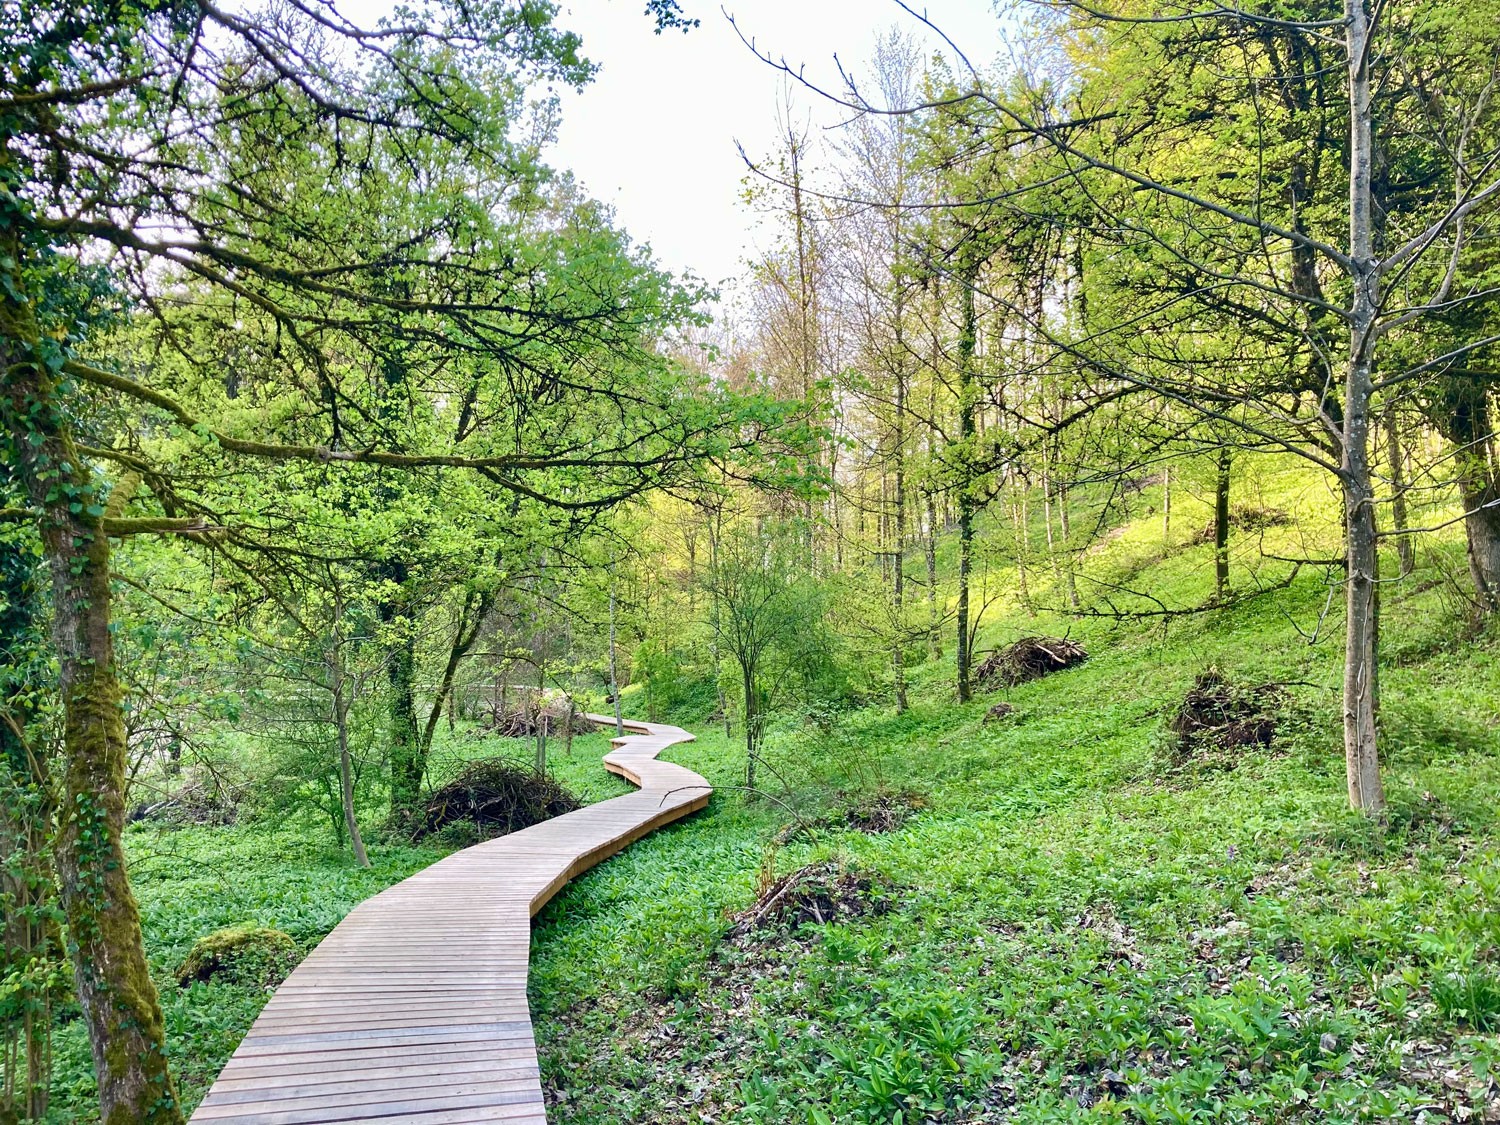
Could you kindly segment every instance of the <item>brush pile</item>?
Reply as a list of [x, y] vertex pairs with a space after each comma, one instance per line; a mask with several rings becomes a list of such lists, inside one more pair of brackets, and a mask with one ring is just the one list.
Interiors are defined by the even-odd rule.
[[978, 684], [986, 690], [1009, 687], [1054, 673], [1084, 662], [1089, 656], [1082, 646], [1065, 638], [1042, 637], [1026, 637], [988, 657], [975, 668], [975, 678]]
[[570, 727], [575, 734], [591, 731], [593, 727], [575, 706], [571, 698], [560, 692], [547, 692], [539, 701], [535, 690], [516, 699], [502, 700], [483, 709], [478, 717], [480, 730], [485, 733], [501, 737], [535, 737], [539, 725], [544, 725], [547, 735], [564, 735]]
[[581, 807], [581, 803], [552, 776], [520, 763], [498, 758], [473, 763], [429, 798], [416, 837], [420, 839], [460, 822], [472, 823], [480, 839], [492, 838], [525, 828]]
[[[1258, 531], [1290, 525], [1293, 521], [1288, 513], [1279, 509], [1247, 504], [1235, 504], [1230, 511], [1230, 526], [1241, 531]], [[1211, 520], [1195, 534], [1191, 541], [1200, 544], [1212, 544], [1216, 537], [1216, 525]]]
[[245, 795], [242, 787], [236, 788], [214, 774], [191, 775], [168, 796], [156, 801], [139, 804], [129, 810], [127, 819], [130, 823], [149, 822], [172, 828], [190, 826], [222, 827], [235, 825], [239, 814], [239, 806]]
[[849, 869], [829, 860], [800, 868], [764, 886], [753, 906], [736, 917], [731, 935], [744, 936], [756, 930], [777, 925], [792, 929], [808, 924], [843, 923], [868, 914], [880, 914], [889, 910], [892, 885], [883, 876]]
[[929, 803], [925, 795], [909, 789], [881, 789], [876, 792], [851, 799], [843, 810], [842, 820], [850, 828], [868, 835], [886, 834], [900, 829], [911, 816], [927, 808]]
[[1169, 724], [1171, 730], [1177, 737], [1177, 753], [1188, 757], [1205, 750], [1235, 750], [1256, 745], [1265, 746], [1272, 742], [1278, 725], [1278, 712], [1287, 699], [1284, 689], [1275, 684], [1245, 685], [1233, 683], [1216, 668], [1210, 668], [1199, 675]]

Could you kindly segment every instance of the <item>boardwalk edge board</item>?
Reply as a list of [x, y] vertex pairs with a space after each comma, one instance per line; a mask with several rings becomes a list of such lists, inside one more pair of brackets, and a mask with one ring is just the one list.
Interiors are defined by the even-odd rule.
[[[530, 920], [568, 881], [642, 837], [707, 805], [712, 789], [700, 774], [657, 758], [658, 753], [695, 736], [674, 726], [627, 720], [602, 764], [639, 789], [458, 852], [361, 903], [312, 951], [274, 994], [190, 1120], [195, 1125], [352, 1125], [369, 1123], [546, 1125], [545, 1111], [526, 990], [530, 947]], [[616, 726], [611, 716], [587, 715], [602, 728]]]

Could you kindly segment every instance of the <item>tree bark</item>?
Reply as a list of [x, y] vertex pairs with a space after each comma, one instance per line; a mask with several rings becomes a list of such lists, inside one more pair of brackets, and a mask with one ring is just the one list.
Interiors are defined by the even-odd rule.
[[1345, 505], [1347, 547], [1345, 665], [1343, 691], [1343, 725], [1349, 800], [1353, 808], [1374, 814], [1385, 807], [1378, 752], [1378, 679], [1379, 567], [1374, 492], [1369, 456], [1375, 326], [1379, 308], [1380, 267], [1373, 251], [1373, 119], [1369, 69], [1369, 18], [1365, 0], [1345, 0], [1350, 118], [1350, 242], [1353, 286], [1340, 472]]
[[1226, 447], [1218, 452], [1216, 469], [1215, 516], [1214, 531], [1215, 601], [1223, 602], [1228, 589], [1229, 571], [1230, 497], [1232, 454]]
[[957, 639], [956, 670], [958, 700], [962, 703], [972, 699], [971, 662], [970, 582], [974, 533], [974, 502], [972, 472], [974, 452], [970, 447], [975, 434], [974, 359], [977, 343], [977, 321], [975, 303], [976, 266], [969, 266], [961, 276], [961, 326], [958, 347], [959, 428], [959, 455], [960, 467], [958, 490], [959, 558], [957, 604]]
[[616, 729], [616, 737], [624, 735], [622, 708], [617, 673], [616, 640], [616, 606], [613, 582], [609, 589], [609, 669], [610, 685], [614, 706]]
[[[382, 602], [378, 611], [383, 626], [400, 631], [387, 645], [388, 733], [391, 779], [391, 815], [393, 823], [404, 824], [417, 814], [426, 770], [426, 753], [419, 731], [415, 700], [416, 645], [400, 595]], [[403, 586], [407, 577], [405, 564], [394, 560], [386, 568], [385, 578]]]
[[1442, 426], [1455, 451], [1456, 480], [1464, 510], [1468, 560], [1479, 612], [1485, 617], [1500, 612], [1500, 482], [1492, 465], [1493, 430], [1486, 386], [1474, 379], [1455, 378], [1448, 380], [1443, 402]]
[[897, 714], [904, 713], [908, 707], [905, 667], [904, 635], [905, 623], [905, 576], [904, 563], [907, 525], [905, 476], [906, 404], [907, 385], [905, 363], [905, 345], [902, 322], [904, 313], [899, 297], [896, 307], [895, 415], [893, 441], [894, 475], [894, 526], [892, 594], [895, 635], [891, 656], [892, 662], [894, 699]]
[[1015, 538], [1015, 551], [1017, 571], [1017, 592], [1021, 604], [1029, 616], [1035, 616], [1036, 611], [1030, 590], [1030, 554], [1029, 523], [1030, 515], [1028, 490], [1025, 482], [1018, 478], [1016, 484], [1016, 498], [1011, 507]]
[[1388, 404], [1382, 417], [1391, 476], [1392, 496], [1391, 500], [1392, 518], [1392, 531], [1396, 533], [1395, 540], [1399, 563], [1399, 575], [1404, 578], [1413, 572], [1415, 564], [1414, 544], [1411, 535], [1403, 534], [1409, 530], [1409, 515], [1406, 497], [1405, 460], [1393, 404]]
[[537, 677], [538, 681], [534, 719], [535, 755], [535, 768], [538, 773], [545, 773], [547, 762], [547, 723], [545, 693], [546, 658], [544, 651], [539, 657], [537, 665]]
[[936, 548], [937, 540], [937, 512], [933, 494], [929, 491], [926, 495], [927, 528], [924, 544], [927, 584], [929, 658], [935, 660], [942, 658], [941, 616], [938, 605]]
[[1078, 590], [1071, 547], [1070, 491], [1065, 485], [1058, 488], [1057, 498], [1063, 557], [1062, 563], [1066, 592], [1070, 606], [1075, 610], [1081, 608], [1081, 601]]
[[327, 657], [331, 680], [332, 714], [336, 730], [339, 759], [340, 795], [345, 826], [356, 862], [365, 869], [370, 866], [357, 818], [354, 799], [354, 781], [348, 733], [348, 716], [351, 702], [348, 696], [347, 684], [342, 655], [337, 649], [341, 642], [336, 635]]
[[1165, 550], [1171, 550], [1171, 465], [1166, 465], [1163, 470], [1162, 499], [1162, 529], [1163, 545]]
[[718, 523], [720, 512], [709, 507], [706, 511], [706, 527], [709, 538], [710, 610], [710, 655], [713, 674], [717, 707], [722, 720], [726, 741], [731, 735], [731, 723], [728, 704], [721, 673], [721, 659], [720, 644], [722, 617], [719, 580], [719, 542]]
[[744, 696], [745, 726], [745, 740], [747, 753], [746, 782], [746, 789], [754, 792], [756, 777], [756, 761], [758, 752], [759, 732], [759, 710], [755, 687], [755, 671], [749, 664], [743, 664], [742, 669], [742, 688]]
[[36, 714], [33, 691], [39, 672], [43, 610], [31, 560], [18, 545], [0, 545], [0, 632], [9, 662], [0, 666], [0, 975], [15, 971], [12, 1002], [21, 1004], [24, 1014], [0, 1041], [0, 1121], [40, 1120], [46, 1117], [51, 1074], [52, 990], [47, 986], [51, 968], [61, 968], [64, 956], [60, 930], [50, 906], [56, 892], [56, 876], [50, 850], [50, 831], [56, 811], [47, 755], [31, 741]]
[[0, 409], [20, 475], [41, 518], [42, 539], [53, 586], [53, 637], [57, 653], [63, 718], [63, 797], [55, 846], [59, 891], [72, 943], [76, 995], [89, 1033], [104, 1125], [178, 1125], [183, 1119], [166, 1060], [163, 1022], [158, 995], [146, 959], [138, 908], [129, 884], [123, 846], [126, 741], [111, 624], [110, 547], [102, 526], [104, 496], [71, 438], [55, 380], [28, 355], [37, 330], [30, 307], [9, 296], [0, 297], [4, 378]]

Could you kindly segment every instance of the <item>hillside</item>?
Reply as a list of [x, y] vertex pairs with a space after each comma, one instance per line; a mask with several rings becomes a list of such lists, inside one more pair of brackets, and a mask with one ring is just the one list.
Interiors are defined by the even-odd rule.
[[[641, 844], [555, 901], [537, 927], [532, 995], [557, 1122], [1225, 1121], [1500, 1120], [1500, 1097], [1490, 1071], [1500, 1057], [1500, 772], [1500, 664], [1494, 643], [1465, 639], [1439, 582], [1408, 581], [1387, 592], [1382, 705], [1391, 811], [1384, 823], [1348, 811], [1337, 722], [1338, 649], [1308, 640], [1329, 598], [1323, 576], [1304, 569], [1289, 586], [1224, 610], [1160, 621], [1029, 616], [1010, 599], [985, 618], [987, 646], [1030, 633], [1067, 631], [1091, 653], [1084, 666], [956, 706], [947, 663], [916, 668], [913, 707], [903, 717], [873, 706], [830, 727], [785, 725], [768, 752], [805, 829], [783, 843], [792, 807], [733, 795], [743, 752], [720, 734], [683, 749], [681, 759], [722, 787], [710, 814]], [[1236, 682], [1286, 684], [1273, 743], [1183, 757], [1166, 726], [1201, 671], [1214, 666]], [[855, 874], [848, 918], [775, 921], [747, 930], [734, 921], [774, 879], [808, 865]], [[1149, 589], [1188, 605], [1203, 591], [1207, 547], [1149, 559], [1161, 525], [1154, 510], [1119, 529], [1108, 550]], [[924, 806], [895, 830], [871, 835], [849, 828], [843, 793], [857, 805], [875, 792], [919, 792]], [[1290, 505], [1307, 483], [1294, 473], [1268, 483], [1264, 501]], [[1291, 525], [1261, 547], [1276, 554], [1306, 535]], [[1003, 699], [1015, 713], [986, 723], [986, 711]]]
[[[1285, 465], [1245, 486], [1256, 509], [1296, 514], [1236, 540], [1235, 575], [1264, 572], [1230, 607], [1161, 619], [1026, 612], [1014, 573], [995, 567], [980, 651], [1032, 634], [1066, 634], [1090, 653], [1082, 666], [955, 704], [950, 655], [912, 667], [912, 708], [900, 716], [882, 702], [839, 714], [783, 715], [767, 742], [762, 794], [743, 791], [744, 743], [702, 712], [704, 691], [681, 718], [700, 738], [668, 755], [705, 775], [718, 789], [708, 812], [643, 840], [562, 892], [537, 919], [530, 991], [552, 1121], [578, 1123], [1144, 1120], [1500, 1120], [1491, 1068], [1500, 1057], [1500, 654], [1493, 639], [1469, 636], [1440, 574], [1458, 561], [1459, 542], [1438, 543], [1417, 576], [1388, 590], [1382, 693], [1390, 814], [1381, 822], [1348, 810], [1336, 713], [1340, 654], [1328, 638], [1328, 570], [1264, 559], [1316, 554], [1328, 523], [1316, 483]], [[269, 993], [224, 980], [179, 987], [171, 976], [197, 936], [250, 921], [283, 930], [308, 949], [364, 897], [441, 857], [449, 848], [372, 843], [373, 868], [363, 872], [310, 820], [282, 825], [132, 829], [128, 847], [175, 1062], [189, 1106], [197, 1102]], [[1142, 490], [1084, 563], [1094, 580], [1149, 589], [1166, 604], [1191, 607], [1212, 592], [1210, 547], [1196, 533], [1208, 508], [1185, 491], [1174, 501], [1182, 540], [1164, 548], [1157, 492]], [[1207, 668], [1240, 685], [1280, 684], [1272, 742], [1183, 753], [1168, 723]], [[92, 1121], [92, 1077], [81, 1023], [57, 1031], [56, 1119]], [[551, 750], [552, 770], [587, 801], [628, 789], [599, 768], [605, 734]], [[530, 744], [459, 731], [434, 752], [437, 782], [476, 756], [529, 754]], [[1061, 579], [1038, 569], [1028, 585], [1036, 607], [1061, 602]], [[801, 871], [774, 907], [750, 922], [758, 896]], [[626, 710], [644, 705], [642, 688], [630, 687]]]

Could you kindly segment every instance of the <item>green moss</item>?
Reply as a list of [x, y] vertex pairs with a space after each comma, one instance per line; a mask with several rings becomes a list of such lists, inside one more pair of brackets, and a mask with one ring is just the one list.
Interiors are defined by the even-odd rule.
[[285, 978], [301, 959], [301, 953], [294, 939], [282, 931], [263, 927], [242, 926], [217, 930], [197, 940], [175, 973], [178, 984], [185, 986], [218, 978], [232, 983], [272, 987]]

